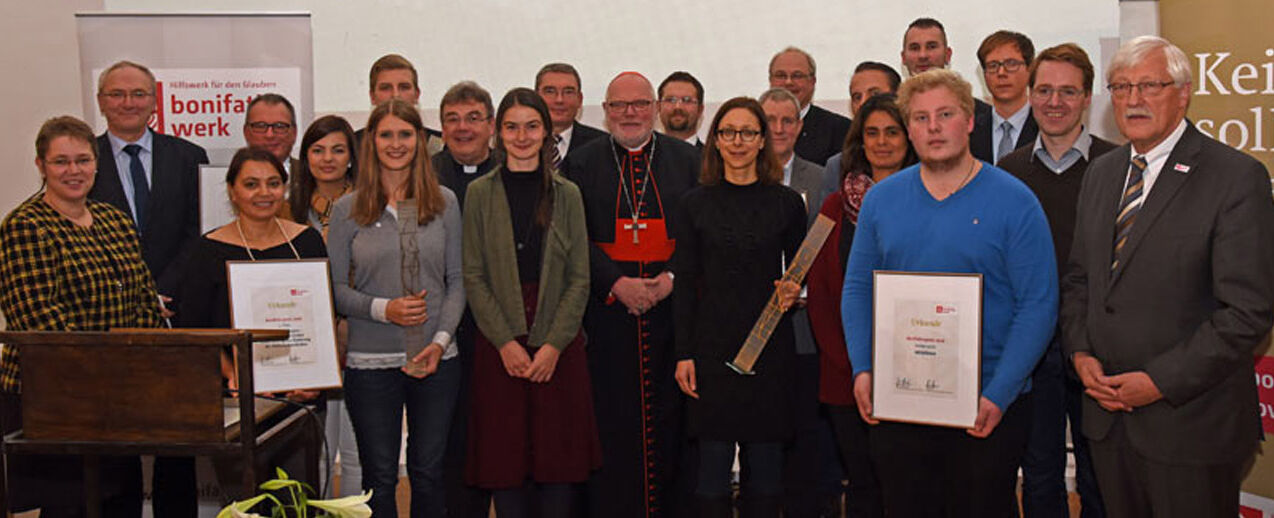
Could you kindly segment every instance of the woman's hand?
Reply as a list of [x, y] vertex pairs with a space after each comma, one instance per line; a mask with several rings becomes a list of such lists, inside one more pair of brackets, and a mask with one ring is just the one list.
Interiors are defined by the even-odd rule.
[[795, 303], [799, 296], [800, 292], [800, 285], [790, 280], [775, 280], [774, 284], [776, 288], [778, 306], [780, 310], [785, 312]]
[[502, 362], [509, 376], [515, 378], [528, 378], [527, 372], [531, 366], [531, 361], [529, 356], [520, 344], [516, 340], [512, 340], [503, 345], [499, 350]]
[[697, 388], [697, 384], [694, 361], [688, 359], [679, 361], [676, 367], [675, 378], [683, 392], [693, 398], [698, 399]]
[[409, 362], [400, 369], [405, 373], [413, 378], [423, 379], [436, 372], [442, 355], [444, 351], [443, 346], [435, 342], [429, 344], [416, 355], [408, 361]]
[[426, 308], [425, 296], [428, 290], [423, 290], [418, 294], [408, 295], [390, 300], [386, 307], [386, 318], [392, 323], [402, 326], [414, 326], [423, 324], [428, 318]]
[[548, 344], [544, 344], [537, 350], [526, 374], [528, 379], [532, 382], [539, 383], [546, 383], [550, 381], [555, 369], [556, 364], [560, 356], [560, 351]]

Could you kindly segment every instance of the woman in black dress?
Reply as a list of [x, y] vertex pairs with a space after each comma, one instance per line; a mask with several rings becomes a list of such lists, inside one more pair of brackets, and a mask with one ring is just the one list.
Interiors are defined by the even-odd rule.
[[793, 434], [790, 402], [794, 368], [794, 336], [790, 317], [783, 316], [754, 367], [755, 375], [741, 375], [725, 365], [733, 359], [777, 287], [780, 309], [786, 311], [796, 299], [800, 287], [791, 281], [781, 281], [785, 258], [793, 258], [806, 232], [806, 211], [800, 195], [781, 184], [782, 171], [768, 143], [766, 119], [760, 105], [752, 98], [738, 97], [723, 103], [710, 128], [700, 180], [701, 186], [687, 193], [680, 204], [680, 228], [675, 259], [678, 278], [674, 290], [678, 384], [692, 399], [689, 405], [690, 433], [698, 438], [701, 448], [697, 494], [703, 516], [731, 516], [729, 477], [736, 443], [740, 449], [743, 484], [741, 502], [745, 515], [779, 517], [783, 443]]

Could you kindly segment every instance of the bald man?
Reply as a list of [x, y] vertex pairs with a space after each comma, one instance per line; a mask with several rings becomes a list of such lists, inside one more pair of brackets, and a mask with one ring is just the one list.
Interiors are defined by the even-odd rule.
[[674, 370], [672, 308], [669, 299], [675, 276], [669, 261], [674, 250], [673, 220], [679, 198], [697, 184], [699, 154], [692, 144], [653, 132], [658, 111], [654, 88], [648, 79], [635, 72], [624, 72], [610, 81], [603, 104], [608, 137], [594, 140], [568, 155], [562, 166], [566, 175], [578, 185], [583, 195], [589, 237], [593, 244], [590, 256], [591, 293], [584, 323], [589, 339], [589, 362], [595, 401], [605, 402], [595, 408], [603, 450], [603, 465], [590, 480], [588, 489], [591, 517], [646, 517], [667, 514], [675, 509], [676, 468], [683, 439], [680, 417], [682, 400], [672, 375]]

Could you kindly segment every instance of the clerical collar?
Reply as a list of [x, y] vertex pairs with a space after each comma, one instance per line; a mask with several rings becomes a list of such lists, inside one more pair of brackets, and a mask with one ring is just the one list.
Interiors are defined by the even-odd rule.
[[617, 148], [622, 149], [630, 153], [635, 153], [643, 151], [653, 142], [654, 138], [653, 132], [642, 144], [636, 147], [629, 147], [622, 144], [612, 138], [612, 142]]
[[449, 156], [451, 160], [459, 170], [466, 174], [472, 175], [488, 169], [494, 155], [494, 152], [489, 150], [486, 157], [482, 161], [475, 165], [470, 165], [461, 163], [456, 159], [454, 155]]

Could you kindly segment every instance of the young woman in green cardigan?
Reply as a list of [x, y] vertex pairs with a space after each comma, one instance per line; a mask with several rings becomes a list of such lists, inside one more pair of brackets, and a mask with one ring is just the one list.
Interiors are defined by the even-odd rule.
[[472, 406], [466, 482], [491, 491], [500, 518], [528, 516], [534, 506], [544, 518], [569, 515], [576, 488], [601, 461], [581, 324], [589, 288], [588, 246], [582, 201], [578, 188], [553, 170], [551, 155], [554, 143], [549, 112], [539, 95], [528, 88], [514, 88], [503, 98], [496, 113], [497, 147], [506, 154], [504, 164], [469, 185], [464, 206], [463, 276], [470, 307], [480, 330], [475, 347]]

